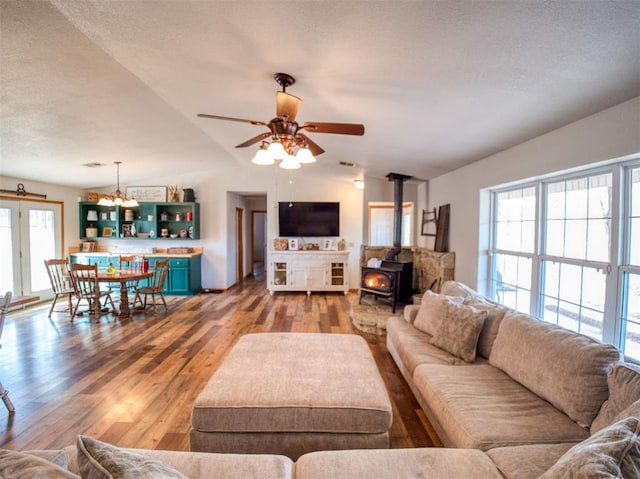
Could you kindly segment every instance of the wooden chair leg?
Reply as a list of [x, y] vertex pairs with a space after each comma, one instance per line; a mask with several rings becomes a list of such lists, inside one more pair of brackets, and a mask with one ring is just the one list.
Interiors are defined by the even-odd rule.
[[11, 401], [8, 395], [8, 391], [3, 387], [2, 383], [0, 383], [0, 396], [6, 407], [9, 412], [10, 413], [16, 412], [15, 411], [15, 407]]
[[56, 304], [56, 302], [58, 298], [58, 294], [55, 294], [55, 296], [52, 303], [48, 316], [50, 318], [54, 308]]

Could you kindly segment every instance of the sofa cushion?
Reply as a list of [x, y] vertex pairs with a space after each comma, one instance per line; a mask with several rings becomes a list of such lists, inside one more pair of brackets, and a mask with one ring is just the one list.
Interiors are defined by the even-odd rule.
[[487, 451], [487, 454], [501, 472], [505, 479], [536, 479], [557, 462], [559, 458], [569, 450], [575, 444], [571, 443], [559, 443], [557, 444], [538, 444], [495, 448]]
[[578, 442], [588, 437], [588, 432], [550, 404], [515, 381], [502, 371], [488, 364], [466, 366], [428, 365], [424, 364], [416, 368], [413, 379], [416, 387], [431, 411], [426, 411], [443, 443], [447, 447], [470, 448], [486, 450], [496, 447], [525, 444]]
[[475, 290], [464, 284], [460, 282], [452, 280], [450, 280], [443, 283], [440, 290], [440, 294], [455, 297], [461, 297], [466, 300], [479, 297], [480, 296]]
[[432, 334], [431, 342], [435, 345], [454, 355], [462, 359], [466, 362], [474, 362], [476, 355], [476, 349], [480, 332], [482, 329], [487, 315], [487, 311], [479, 311], [470, 306], [453, 302], [447, 302], [444, 306], [444, 317], [432, 324], [434, 330]]
[[629, 417], [599, 431], [588, 439], [574, 446], [557, 461], [540, 479], [551, 479], [571, 477], [597, 477], [636, 478], [640, 477], [640, 417]]
[[640, 399], [640, 369], [627, 363], [620, 362], [613, 365], [608, 373], [607, 380], [609, 392], [609, 396], [602, 406], [598, 414], [591, 425], [591, 432], [592, 434], [613, 423], [618, 415], [632, 404]]
[[[251, 454], [230, 454], [159, 450], [149, 450], [122, 448], [124, 450], [144, 455], [150, 458], [163, 462], [191, 479], [292, 479], [294, 465], [292, 460], [287, 457], [279, 455]], [[79, 474], [79, 469], [76, 459], [78, 455], [76, 445], [66, 448], [69, 459], [69, 470]]]
[[431, 336], [417, 329], [405, 321], [398, 317], [390, 317], [387, 322], [387, 344], [390, 351], [397, 356], [400, 361], [402, 366], [412, 375], [416, 367], [421, 364], [465, 364], [464, 361], [441, 349], [431, 343]]
[[148, 455], [130, 451], [99, 441], [90, 437], [81, 435], [77, 437], [78, 463], [82, 479], [140, 479], [144, 478], [187, 479], [184, 475], [162, 462], [149, 457]]
[[508, 308], [480, 298], [470, 298], [463, 303], [471, 306], [480, 311], [486, 311], [487, 315], [482, 329], [479, 336], [477, 346], [477, 354], [487, 359], [490, 357], [490, 354], [502, 320], [509, 310]]
[[416, 328], [424, 332], [433, 336], [434, 332], [437, 331], [440, 322], [444, 320], [446, 316], [446, 305], [453, 303], [462, 304], [463, 297], [451, 297], [435, 293], [427, 289], [423, 295], [419, 310], [413, 324]]
[[367, 450], [323, 451], [309, 453], [299, 458], [296, 464], [296, 477], [307, 479], [372, 479], [422, 478], [437, 479], [466, 478], [501, 479], [501, 475], [488, 457], [482, 451], [433, 448], [415, 448], [413, 449]]
[[4, 479], [78, 479], [78, 476], [43, 458], [29, 453], [3, 449], [0, 449], [0, 477]]
[[509, 311], [502, 321], [489, 360], [491, 364], [501, 369], [514, 379], [565, 413], [583, 427], [589, 427], [608, 395], [607, 374], [609, 367], [620, 359], [620, 353], [614, 346], [600, 343], [586, 336], [514, 311]]

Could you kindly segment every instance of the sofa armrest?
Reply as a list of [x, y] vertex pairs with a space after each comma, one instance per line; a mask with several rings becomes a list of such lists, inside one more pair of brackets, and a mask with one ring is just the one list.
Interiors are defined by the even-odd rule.
[[414, 322], [418, 312], [420, 305], [411, 304], [406, 306], [405, 307], [403, 311], [403, 316], [406, 321], [411, 324]]

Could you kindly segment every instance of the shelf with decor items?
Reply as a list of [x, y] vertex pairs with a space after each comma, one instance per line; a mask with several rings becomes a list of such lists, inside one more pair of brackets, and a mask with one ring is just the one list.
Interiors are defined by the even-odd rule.
[[268, 262], [268, 288], [271, 295], [278, 291], [306, 291], [309, 296], [314, 291], [337, 291], [342, 292], [346, 295], [348, 291], [348, 251], [270, 251]]
[[80, 239], [162, 239], [169, 238], [187, 240], [200, 238], [200, 220], [199, 203], [191, 202], [164, 202], [160, 203], [148, 202], [141, 202], [137, 208], [129, 208], [101, 206], [94, 202], [79, 202]]

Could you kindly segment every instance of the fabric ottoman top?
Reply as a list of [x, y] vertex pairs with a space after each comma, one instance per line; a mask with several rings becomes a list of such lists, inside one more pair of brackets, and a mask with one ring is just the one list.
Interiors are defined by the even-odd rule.
[[361, 336], [345, 334], [298, 333], [256, 333], [243, 336], [231, 350], [195, 401], [192, 413], [192, 425], [194, 429], [207, 432], [319, 432], [342, 433], [383, 433], [388, 431], [392, 422], [392, 408], [384, 383], [366, 342]]

